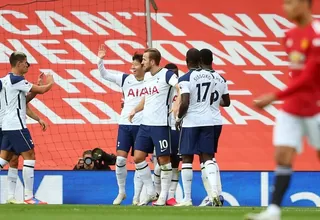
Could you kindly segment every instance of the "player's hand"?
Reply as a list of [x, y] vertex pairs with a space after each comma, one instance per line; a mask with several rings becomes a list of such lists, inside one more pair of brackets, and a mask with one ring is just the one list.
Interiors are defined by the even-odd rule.
[[43, 131], [46, 131], [47, 129], [47, 125], [44, 121], [40, 119], [38, 122], [41, 126]]
[[129, 120], [132, 124], [133, 117], [134, 117], [136, 113], [135, 110], [132, 110], [130, 114], [129, 115]]
[[104, 59], [105, 55], [106, 57], [106, 52], [105, 45], [103, 44], [99, 46], [98, 55], [98, 56], [100, 59]]
[[273, 94], [268, 94], [264, 95], [260, 97], [256, 100], [254, 100], [254, 103], [253, 103], [255, 107], [262, 109], [270, 104], [274, 101], [276, 100], [276, 96]]
[[43, 79], [44, 73], [42, 72], [40, 72], [40, 74], [38, 78], [37, 83], [40, 87], [41, 86], [43, 85]]
[[182, 121], [177, 121], [175, 124], [176, 130], [180, 131], [181, 129], [181, 127]]
[[49, 74], [46, 74], [46, 83], [49, 84], [53, 84], [54, 83], [54, 79], [52, 74], [51, 73], [47, 73]]

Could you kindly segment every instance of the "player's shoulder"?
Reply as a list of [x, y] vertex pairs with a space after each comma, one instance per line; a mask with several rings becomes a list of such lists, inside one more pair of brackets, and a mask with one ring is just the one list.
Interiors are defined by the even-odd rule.
[[181, 76], [179, 78], [178, 82], [186, 81], [190, 81], [190, 78], [193, 72], [194, 73], [195, 71], [199, 71], [202, 69], [190, 69], [188, 72]]
[[7, 77], [10, 81], [12, 85], [14, 85], [22, 81], [25, 81], [25, 78], [22, 76], [14, 75], [13, 73], [9, 73]]

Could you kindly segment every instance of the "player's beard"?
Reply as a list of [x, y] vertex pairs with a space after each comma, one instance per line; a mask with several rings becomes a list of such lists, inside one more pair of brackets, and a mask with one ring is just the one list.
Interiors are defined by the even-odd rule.
[[145, 67], [147, 66], [142, 67], [144, 68], [144, 72], [149, 72], [151, 70], [151, 66]]

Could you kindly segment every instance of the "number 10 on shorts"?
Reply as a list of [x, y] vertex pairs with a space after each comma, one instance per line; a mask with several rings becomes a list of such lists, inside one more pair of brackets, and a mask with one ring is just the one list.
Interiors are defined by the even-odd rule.
[[166, 151], [169, 145], [168, 146], [168, 141], [166, 140], [159, 140], [159, 142], [161, 153]]

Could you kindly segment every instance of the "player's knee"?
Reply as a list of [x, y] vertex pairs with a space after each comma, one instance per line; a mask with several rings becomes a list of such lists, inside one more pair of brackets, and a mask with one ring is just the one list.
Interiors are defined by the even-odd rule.
[[22, 152], [21, 155], [22, 156], [24, 160], [35, 160], [35, 153], [33, 149], [30, 150], [25, 152]]
[[128, 157], [128, 153], [125, 151], [121, 150], [117, 150], [117, 157], [120, 157], [118, 156], [126, 158]]
[[18, 156], [14, 155], [11, 159], [9, 163], [9, 166], [12, 168], [18, 168], [18, 164], [19, 162], [18, 158], [20, 158]]
[[121, 156], [117, 156], [116, 161], [116, 165], [119, 167], [124, 167], [126, 164], [127, 158]]
[[158, 162], [160, 165], [164, 165], [170, 163], [171, 162], [170, 157], [171, 156], [161, 156], [159, 157], [158, 158]]
[[138, 150], [135, 150], [134, 153], [134, 160], [135, 164], [136, 164], [140, 163], [144, 161], [146, 157], [146, 153]]
[[276, 160], [277, 165], [286, 166], [291, 166], [295, 155], [295, 148], [290, 147], [286, 146], [280, 146], [276, 148], [275, 160]]

